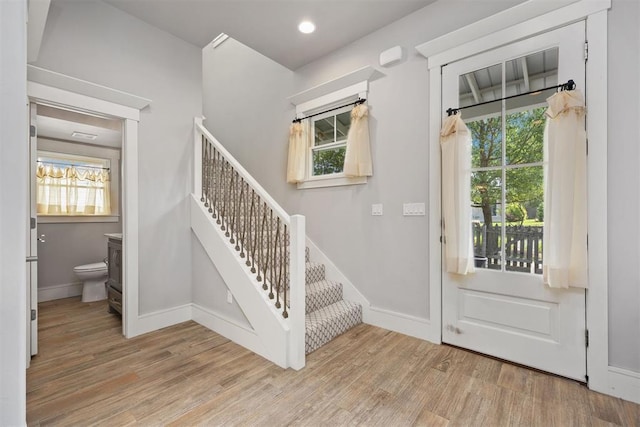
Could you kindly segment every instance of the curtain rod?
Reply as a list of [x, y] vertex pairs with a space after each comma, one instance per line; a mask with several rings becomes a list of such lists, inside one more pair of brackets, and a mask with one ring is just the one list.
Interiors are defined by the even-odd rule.
[[37, 163], [52, 165], [62, 166], [69, 167], [67, 166], [75, 167], [83, 169], [98, 169], [103, 170], [110, 171], [110, 168], [107, 168], [95, 166], [91, 166], [77, 165], [70, 163], [55, 162], [49, 161], [45, 161], [37, 160]]
[[302, 118], [297, 118], [292, 121], [292, 123], [299, 123], [303, 120], [309, 118], [322, 114], [342, 108], [347, 106], [354, 105], [359, 105], [367, 101], [366, 100], [366, 99], [359, 98], [356, 101], [349, 103], [336, 107], [319, 112], [306, 116]]
[[535, 94], [551, 89], [556, 89], [560, 88], [561, 91], [568, 90], [574, 90], [576, 86], [574, 80], [568, 80], [567, 82], [562, 84], [524, 93], [501, 98], [493, 100], [456, 108], [450, 108], [446, 110], [448, 116], [456, 114], [463, 109], [475, 107], [491, 103], [510, 99], [522, 96], [528, 95]]

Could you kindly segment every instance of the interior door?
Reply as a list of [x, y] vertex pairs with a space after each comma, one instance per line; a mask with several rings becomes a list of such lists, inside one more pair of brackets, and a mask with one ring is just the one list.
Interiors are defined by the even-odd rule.
[[[544, 163], [543, 144], [546, 100], [555, 90], [540, 90], [573, 79], [580, 91], [585, 89], [584, 21], [447, 65], [442, 73], [443, 108], [469, 106], [460, 112], [472, 135], [471, 176], [472, 235], [477, 272], [465, 276], [443, 273], [442, 290], [442, 341], [448, 343], [560, 375], [584, 381], [586, 373], [585, 310], [585, 291], [581, 289], [552, 289], [544, 285], [541, 272], [544, 249], [542, 241], [544, 187], [543, 180]], [[506, 100], [502, 98], [534, 91], [539, 92]], [[495, 100], [482, 105], [470, 106]]]
[[30, 357], [38, 353], [38, 298], [37, 294], [38, 288], [37, 276], [38, 268], [38, 245], [39, 241], [44, 241], [44, 236], [39, 237], [37, 227], [36, 183], [37, 137], [37, 105], [31, 102], [30, 108], [29, 169], [29, 218], [27, 218], [29, 224], [27, 242], [27, 281], [26, 285], [27, 297], [27, 365], [28, 367]]

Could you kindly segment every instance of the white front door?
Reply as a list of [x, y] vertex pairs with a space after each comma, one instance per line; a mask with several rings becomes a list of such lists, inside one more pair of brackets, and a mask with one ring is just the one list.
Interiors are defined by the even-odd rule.
[[[584, 21], [444, 66], [442, 72], [443, 109], [470, 106], [460, 112], [472, 135], [470, 204], [476, 272], [463, 277], [443, 272], [442, 291], [442, 341], [447, 343], [585, 382], [586, 368], [585, 290], [581, 289], [552, 289], [544, 285], [541, 272], [544, 249], [542, 239], [543, 219], [543, 141], [546, 100], [555, 90], [541, 90], [571, 80], [585, 93]], [[503, 99], [528, 92], [533, 94]]]

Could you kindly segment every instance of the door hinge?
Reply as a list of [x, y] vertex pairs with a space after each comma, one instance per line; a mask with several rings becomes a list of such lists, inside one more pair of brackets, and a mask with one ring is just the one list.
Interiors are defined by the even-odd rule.
[[585, 41], [584, 46], [584, 60], [587, 61], [588, 59], [588, 52], [589, 54], [588, 47], [588, 41]]
[[34, 309], [32, 309], [31, 312], [31, 321], [32, 321], [36, 320], [37, 316], [36, 310]]
[[589, 331], [587, 330], [585, 330], [585, 347], [589, 347]]
[[37, 225], [36, 218], [32, 217], [30, 217], [30, 229], [35, 229]]
[[586, 154], [588, 157], [589, 151], [589, 142], [588, 138], [584, 141], [586, 141]]
[[32, 125], [30, 125], [30, 135], [31, 137], [35, 137], [36, 135], [36, 126]]

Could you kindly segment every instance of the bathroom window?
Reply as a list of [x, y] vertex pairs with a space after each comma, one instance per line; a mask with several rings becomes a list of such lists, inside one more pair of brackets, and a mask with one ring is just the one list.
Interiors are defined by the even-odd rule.
[[111, 190], [111, 163], [109, 159], [51, 152], [39, 151], [37, 159], [36, 178], [36, 199], [38, 216], [69, 216], [78, 217], [108, 216], [112, 215]]

